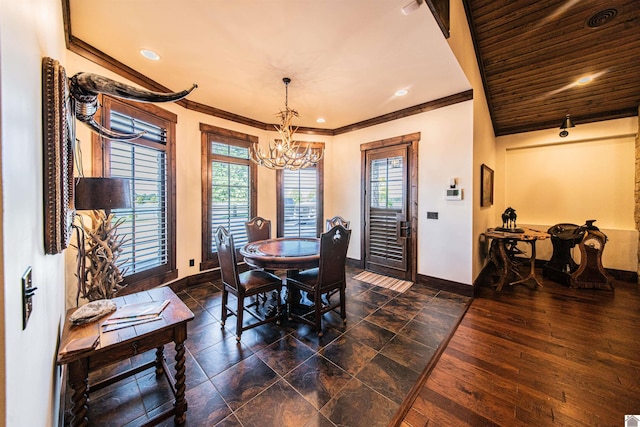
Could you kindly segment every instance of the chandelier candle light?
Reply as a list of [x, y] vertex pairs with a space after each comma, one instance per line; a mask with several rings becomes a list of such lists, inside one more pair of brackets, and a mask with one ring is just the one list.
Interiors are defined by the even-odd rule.
[[288, 107], [288, 86], [291, 81], [287, 76], [283, 80], [285, 87], [285, 109], [276, 114], [280, 120], [280, 124], [274, 125], [280, 136], [280, 139], [270, 142], [267, 150], [263, 149], [257, 142], [252, 144], [250, 151], [250, 159], [259, 165], [267, 167], [268, 169], [279, 170], [283, 169], [296, 170], [316, 165], [322, 159], [324, 152], [322, 148], [312, 148], [310, 143], [301, 143], [293, 140], [293, 135], [297, 129], [292, 126], [293, 119], [298, 116], [298, 112]]

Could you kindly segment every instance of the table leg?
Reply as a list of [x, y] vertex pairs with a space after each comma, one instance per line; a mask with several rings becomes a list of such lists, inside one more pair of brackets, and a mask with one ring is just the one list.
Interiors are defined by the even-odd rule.
[[529, 260], [530, 265], [530, 269], [529, 274], [525, 277], [519, 280], [509, 283], [512, 285], [523, 283], [530, 279], [534, 281], [537, 286], [541, 287], [543, 286], [539, 281], [535, 274], [535, 270], [536, 248], [536, 240], [526, 240], [526, 242], [530, 244], [532, 248], [531, 256]]
[[505, 283], [508, 274], [509, 260], [506, 251], [505, 245], [503, 239], [494, 239], [491, 244], [490, 252], [492, 261], [498, 271], [499, 277], [496, 289], [496, 291], [501, 291]]
[[[286, 292], [291, 294], [290, 298], [292, 309], [294, 308], [298, 308], [300, 305], [301, 295], [300, 290], [294, 287], [290, 288], [286, 285]], [[287, 278], [291, 277], [297, 270], [287, 270]], [[289, 298], [289, 295], [287, 295], [287, 298]]]
[[162, 363], [164, 359], [164, 355], [163, 350], [164, 350], [164, 346], [159, 346], [156, 351], [156, 365], [155, 370], [156, 376], [157, 376], [161, 375], [164, 371], [163, 363]]
[[187, 402], [185, 396], [185, 391], [186, 387], [185, 382], [185, 351], [184, 342], [186, 339], [186, 326], [184, 329], [176, 332], [176, 336], [175, 347], [176, 353], [175, 357], [176, 363], [175, 367], [176, 371], [175, 378], [175, 402], [174, 406], [175, 410], [175, 416], [174, 421], [175, 425], [184, 425], [186, 420]]
[[88, 378], [88, 359], [85, 358], [74, 361], [68, 365], [69, 371], [69, 384], [73, 391], [71, 399], [71, 419], [70, 423], [71, 427], [84, 427], [88, 426], [87, 410], [88, 410], [87, 404]]

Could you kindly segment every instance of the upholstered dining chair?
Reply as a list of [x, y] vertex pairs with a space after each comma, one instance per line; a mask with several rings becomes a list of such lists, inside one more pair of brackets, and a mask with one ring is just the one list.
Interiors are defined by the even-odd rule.
[[[224, 325], [229, 314], [236, 316], [236, 338], [239, 342], [243, 331], [274, 321], [279, 324], [281, 307], [279, 303], [282, 284], [282, 280], [278, 277], [263, 270], [249, 270], [239, 274], [237, 269], [236, 252], [233, 237], [223, 226], [216, 228], [215, 237], [215, 242], [218, 255], [223, 286], [222, 303], [222, 313], [221, 324]], [[257, 295], [271, 291], [276, 291], [278, 301], [274, 315], [262, 315], [257, 311], [258, 305]], [[245, 311], [259, 321], [243, 327], [243, 315]], [[229, 292], [237, 298], [237, 305], [234, 310], [228, 303]], [[255, 295], [257, 300], [245, 305], [245, 299]], [[249, 308], [256, 307], [255, 311]]]
[[245, 229], [247, 234], [248, 242], [251, 242], [270, 239], [271, 235], [271, 221], [258, 216], [253, 218], [245, 223]]
[[[351, 231], [341, 225], [337, 225], [330, 230], [322, 234], [320, 238], [320, 250], [319, 267], [292, 274], [286, 278], [286, 283], [289, 290], [287, 299], [289, 319], [297, 319], [314, 327], [319, 336], [323, 336], [322, 316], [329, 311], [339, 309], [339, 313], [345, 325], [346, 323], [345, 297], [346, 281], [345, 269], [346, 263], [346, 257]], [[309, 297], [314, 302], [313, 309], [304, 313], [296, 313], [292, 311], [293, 295], [292, 288], [307, 292]], [[335, 292], [339, 294], [339, 301], [331, 304], [330, 295]]]
[[329, 219], [326, 220], [326, 231], [327, 231], [331, 230], [334, 226], [338, 225], [342, 225], [344, 228], [349, 229], [350, 227], [350, 221], [346, 220], [340, 216], [334, 216], [333, 218]]

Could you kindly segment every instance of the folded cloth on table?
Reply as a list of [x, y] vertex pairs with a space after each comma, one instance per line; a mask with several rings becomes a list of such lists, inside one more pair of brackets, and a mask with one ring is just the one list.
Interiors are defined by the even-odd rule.
[[104, 315], [112, 312], [116, 310], [116, 305], [113, 301], [106, 299], [102, 299], [87, 303], [78, 309], [70, 316], [69, 320], [75, 325], [89, 323], [99, 318]]

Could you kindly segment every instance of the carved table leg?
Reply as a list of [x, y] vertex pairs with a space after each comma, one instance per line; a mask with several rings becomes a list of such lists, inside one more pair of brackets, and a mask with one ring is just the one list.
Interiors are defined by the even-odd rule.
[[163, 351], [165, 346], [161, 346], [157, 348], [156, 353], [156, 366], [155, 370], [156, 376], [157, 376], [161, 375], [164, 371], [163, 363], [162, 363], [164, 359], [164, 355]]
[[185, 391], [186, 387], [185, 382], [185, 353], [184, 342], [186, 339], [186, 325], [183, 329], [176, 331], [176, 336], [175, 347], [176, 353], [175, 357], [176, 363], [175, 367], [176, 371], [175, 378], [175, 402], [174, 406], [175, 410], [175, 416], [174, 421], [175, 425], [183, 425], [186, 420], [187, 402], [185, 396]]
[[496, 291], [501, 291], [504, 285], [507, 278], [509, 266], [509, 262], [504, 242], [502, 239], [494, 239], [491, 244], [490, 253], [491, 259], [495, 266], [498, 271], [499, 277], [496, 289]]
[[523, 240], [531, 245], [532, 249], [531, 256], [529, 259], [530, 269], [529, 274], [525, 277], [519, 280], [510, 283], [510, 285], [518, 284], [523, 283], [530, 279], [534, 281], [537, 286], [541, 287], [543, 286], [538, 279], [535, 274], [535, 270], [536, 248], [536, 240]]
[[69, 364], [69, 384], [73, 391], [71, 399], [71, 419], [70, 423], [71, 427], [84, 427], [88, 426], [87, 409], [88, 373], [88, 359], [80, 359]]

